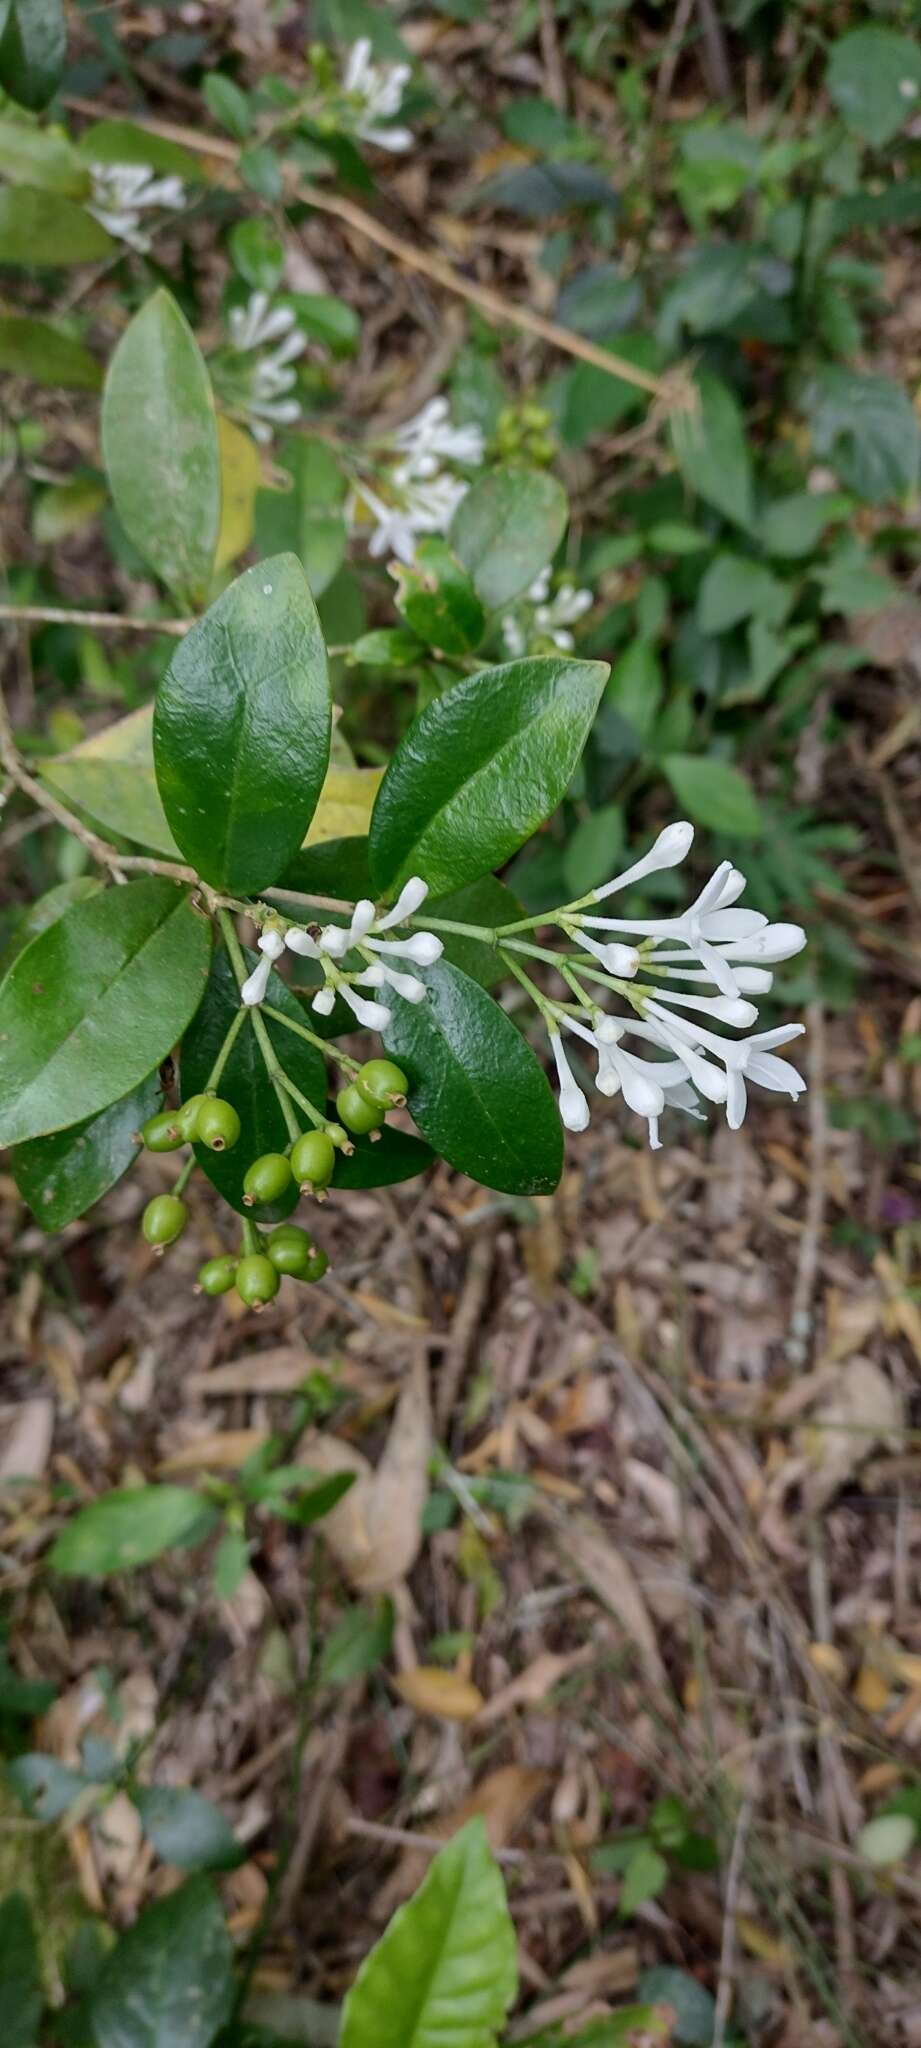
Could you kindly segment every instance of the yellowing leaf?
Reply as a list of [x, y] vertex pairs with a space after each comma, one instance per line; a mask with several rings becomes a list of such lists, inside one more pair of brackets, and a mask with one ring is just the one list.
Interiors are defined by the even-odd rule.
[[327, 774], [316, 811], [309, 827], [304, 844], [308, 846], [339, 838], [366, 835], [375, 798], [385, 770], [376, 768], [343, 768], [331, 766]]
[[262, 481], [260, 458], [252, 436], [222, 414], [217, 421], [221, 477], [221, 519], [214, 567], [216, 571], [225, 568], [245, 551], [253, 538], [255, 497]]
[[470, 1681], [451, 1671], [436, 1667], [417, 1666], [398, 1674], [394, 1682], [403, 1699], [418, 1711], [453, 1720], [463, 1721], [472, 1719], [483, 1705], [483, 1698], [477, 1687]]

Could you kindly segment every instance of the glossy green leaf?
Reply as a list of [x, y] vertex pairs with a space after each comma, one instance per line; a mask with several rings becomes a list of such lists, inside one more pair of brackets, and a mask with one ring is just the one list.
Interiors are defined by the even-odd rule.
[[515, 1995], [517, 1974], [515, 1937], [500, 1871], [490, 1851], [482, 1819], [476, 1818], [461, 1829], [435, 1859], [413, 1899], [400, 1908], [362, 1966], [343, 2007], [339, 2048], [490, 2048]]
[[[335, 1188], [355, 1190], [394, 1185], [415, 1177], [426, 1170], [433, 1162], [434, 1156], [429, 1144], [387, 1122], [374, 1142], [367, 1136], [352, 1135], [354, 1150], [350, 1156], [338, 1154], [333, 1180]], [[335, 1119], [335, 1106], [331, 1101], [327, 1109], [331, 1120]]]
[[917, 40], [880, 25], [865, 26], [843, 35], [832, 46], [827, 75], [828, 93], [848, 127], [863, 140], [880, 149], [894, 138], [916, 108], [921, 89], [921, 52]]
[[97, 121], [82, 131], [79, 144], [80, 155], [85, 162], [104, 164], [134, 164], [149, 167], [161, 175], [177, 175], [188, 182], [200, 182], [202, 178], [201, 161], [195, 154], [174, 141], [126, 119], [112, 118]]
[[391, 1025], [385, 1035], [386, 1049], [405, 1070], [410, 1082], [409, 1109], [422, 1134], [453, 1166], [491, 1189], [514, 1194], [550, 1193], [559, 1181], [563, 1156], [562, 1131], [554, 1099], [542, 1067], [516, 1027], [486, 992], [456, 968], [442, 961], [419, 974], [429, 990], [428, 1000], [415, 1006], [393, 996]]
[[568, 511], [566, 494], [557, 480], [545, 472], [512, 465], [493, 470], [479, 478], [465, 495], [452, 522], [451, 545], [471, 576], [478, 596], [487, 610], [494, 610], [516, 600], [552, 558], [565, 530]]
[[18, 104], [34, 111], [44, 108], [54, 95], [63, 74], [67, 51], [67, 33], [63, 0], [10, 0], [0, 44], [0, 86]]
[[13, 183], [23, 183], [77, 199], [88, 196], [92, 186], [86, 161], [61, 132], [4, 114], [0, 116], [0, 174]]
[[292, 554], [259, 563], [239, 576], [181, 642], [160, 687], [154, 714], [154, 755], [157, 780], [168, 824], [183, 852], [207, 882], [224, 890], [253, 893], [273, 883], [300, 847], [319, 799], [329, 761], [331, 710], [325, 648], [316, 610], [302, 567]]
[[[372, 884], [368, 859], [368, 838], [357, 835], [326, 840], [302, 849], [288, 865], [278, 880], [278, 886], [306, 894], [329, 896], [351, 903], [372, 893]], [[287, 914], [298, 915], [295, 907]]]
[[705, 375], [699, 379], [700, 408], [692, 414], [676, 414], [671, 429], [676, 458], [688, 488], [743, 529], [751, 526], [754, 513], [752, 467], [741, 409], [733, 390], [713, 376]]
[[64, 266], [104, 260], [113, 254], [117, 245], [91, 214], [75, 201], [50, 191], [23, 184], [0, 188], [0, 263], [19, 267]]
[[0, 1902], [0, 1983], [3, 1989], [3, 2032], [5, 2048], [37, 2048], [43, 2004], [42, 1978], [38, 1947], [31, 1909], [22, 1892], [12, 1892]]
[[445, 541], [440, 536], [429, 536], [419, 541], [413, 566], [397, 566], [397, 609], [412, 632], [429, 647], [446, 654], [464, 655], [478, 646], [485, 628], [484, 609], [471, 580]]
[[[275, 1203], [248, 1208], [243, 1201], [243, 1176], [254, 1159], [269, 1151], [285, 1151], [288, 1141], [287, 1128], [265, 1068], [251, 1020], [247, 1019], [239, 1032], [220, 1080], [220, 1094], [239, 1112], [242, 1129], [238, 1143], [229, 1150], [216, 1153], [201, 1145], [195, 1147], [198, 1163], [230, 1206], [260, 1222], [277, 1222], [289, 1215], [298, 1198], [293, 1182], [287, 1194]], [[203, 1090], [213, 1064], [240, 1004], [238, 988], [227, 954], [221, 949], [216, 955], [202, 1004], [183, 1040], [181, 1056], [182, 1095], [187, 1098]], [[319, 1110], [326, 1106], [327, 1082], [324, 1058], [313, 1046], [268, 1017], [264, 1022], [274, 1047], [292, 1081]], [[278, 975], [271, 974], [265, 1000], [300, 1024], [309, 1023], [301, 1006]], [[246, 954], [247, 973], [262, 955]]]
[[162, 1104], [159, 1074], [155, 1071], [124, 1097], [92, 1117], [66, 1129], [16, 1146], [12, 1154], [12, 1170], [17, 1187], [43, 1229], [56, 1232], [84, 1213], [112, 1187], [132, 1165], [138, 1153], [137, 1134], [144, 1123]]
[[748, 779], [737, 769], [722, 761], [689, 755], [671, 754], [664, 757], [661, 765], [682, 808], [694, 822], [712, 831], [747, 838], [759, 836], [763, 828], [763, 818], [757, 798]]
[[173, 1548], [201, 1540], [215, 1524], [216, 1510], [192, 1488], [173, 1485], [153, 1485], [113, 1490], [78, 1511], [61, 1532], [52, 1547], [49, 1560], [51, 1567], [62, 1575], [98, 1579], [143, 1565]]
[[220, 456], [213, 394], [204, 358], [178, 305], [165, 289], [155, 292], [128, 325], [115, 350], [106, 375], [102, 409], [102, 452], [118, 514], [128, 538], [180, 602], [193, 604], [202, 598], [209, 584], [219, 531], [221, 506]]
[[[513, 923], [524, 915], [523, 908], [511, 890], [491, 874], [445, 896], [428, 899], [425, 905], [426, 925], [430, 919], [479, 925], [488, 929]], [[445, 958], [487, 990], [505, 977], [507, 973], [494, 946], [470, 935], [439, 930]]]
[[607, 664], [556, 657], [521, 660], [462, 679], [427, 706], [409, 729], [390, 762], [375, 803], [369, 838], [371, 867], [378, 889], [394, 893], [410, 875], [422, 875], [435, 895], [447, 893], [501, 866], [557, 807], [570, 782], [595, 715], [607, 673]]
[[66, 1766], [50, 1755], [36, 1752], [19, 1755], [6, 1766], [6, 1777], [30, 1817], [46, 1821], [58, 1819], [70, 1809], [86, 1787], [87, 1779], [83, 1774]]
[[174, 884], [158, 878], [147, 878], [102, 892], [78, 903], [20, 953], [0, 987], [0, 1144], [10, 1144], [60, 1130], [95, 1113], [125, 1095], [157, 1067], [178, 1040], [200, 1002], [208, 972], [211, 926]]
[[137, 1785], [131, 1794], [145, 1831], [161, 1859], [184, 1870], [193, 1871], [221, 1870], [236, 1867], [246, 1854], [220, 1809], [193, 1789]]
[[194, 1876], [177, 1890], [149, 1905], [117, 1943], [104, 1963], [89, 2000], [94, 2048], [181, 2048], [209, 2048], [230, 2014], [233, 2001], [233, 1950], [220, 1902], [206, 1879]]
[[74, 904], [99, 892], [103, 885], [95, 876], [80, 875], [47, 891], [24, 910], [14, 929], [0, 966], [0, 972], [5, 974], [15, 958], [32, 940], [54, 923]]

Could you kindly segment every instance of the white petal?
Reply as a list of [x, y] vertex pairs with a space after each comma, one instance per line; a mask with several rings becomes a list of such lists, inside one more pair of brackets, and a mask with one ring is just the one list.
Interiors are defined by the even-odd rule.
[[676, 821], [661, 832], [647, 854], [611, 881], [593, 892], [593, 900], [598, 901], [651, 873], [678, 865], [686, 856], [694, 839], [694, 827], [687, 821]]
[[385, 915], [376, 920], [374, 928], [377, 933], [390, 929], [409, 918], [418, 910], [428, 894], [428, 885], [419, 877], [411, 877], [404, 886], [393, 908]]
[[340, 992], [355, 1015], [358, 1022], [367, 1028], [379, 1032], [386, 1030], [389, 1026], [392, 1019], [392, 1012], [385, 1006], [373, 1001], [368, 1001], [357, 995], [347, 983], [342, 982]]
[[281, 933], [274, 929], [270, 929], [263, 932], [257, 942], [259, 949], [268, 956], [270, 961], [274, 961], [281, 957], [285, 947], [285, 941]]
[[293, 927], [288, 929], [285, 935], [285, 946], [294, 953], [303, 957], [319, 958], [319, 948], [313, 938], [304, 929]]
[[240, 989], [241, 1002], [249, 1008], [261, 1003], [264, 998], [271, 970], [271, 959], [264, 955]]

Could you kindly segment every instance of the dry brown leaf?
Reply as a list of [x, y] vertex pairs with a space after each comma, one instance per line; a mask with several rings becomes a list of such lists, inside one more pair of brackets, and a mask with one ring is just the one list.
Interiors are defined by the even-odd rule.
[[[522, 1824], [550, 1780], [545, 1770], [513, 1764], [501, 1767], [490, 1773], [458, 1806], [426, 1826], [425, 1833], [445, 1842], [473, 1817], [482, 1818], [490, 1845], [494, 1852], [506, 1846]], [[375, 1900], [372, 1910], [375, 1921], [386, 1920], [398, 1904], [415, 1890], [432, 1861], [426, 1851], [408, 1847]]]
[[524, 1670], [484, 1704], [477, 1717], [479, 1726], [484, 1727], [502, 1718], [517, 1706], [540, 1704], [563, 1676], [591, 1660], [595, 1653], [593, 1646], [588, 1644], [567, 1656], [544, 1651]]
[[431, 1450], [431, 1418], [426, 1361], [418, 1356], [400, 1395], [387, 1443], [376, 1472], [362, 1453], [339, 1438], [314, 1432], [301, 1440], [300, 1457], [314, 1469], [327, 1473], [349, 1471], [356, 1473], [355, 1483], [322, 1523], [322, 1532], [354, 1588], [367, 1592], [385, 1591], [406, 1575], [415, 1560], [421, 1543], [421, 1518], [428, 1492], [428, 1467]]
[[289, 1392], [299, 1387], [310, 1372], [324, 1363], [303, 1346], [283, 1345], [255, 1354], [249, 1354], [206, 1372], [191, 1374], [185, 1384], [190, 1393], [210, 1397], [237, 1394], [251, 1395]]
[[240, 1429], [208, 1434], [180, 1447], [161, 1462], [157, 1469], [159, 1474], [177, 1473], [204, 1468], [226, 1470], [236, 1470], [266, 1442], [266, 1431], [254, 1429]]
[[564, 1519], [548, 1512], [547, 1516], [558, 1548], [581, 1574], [598, 1598], [613, 1614], [637, 1649], [647, 1678], [657, 1687], [667, 1687], [668, 1681], [652, 1622], [642, 1594], [632, 1571], [622, 1554], [596, 1524], [583, 1515], [568, 1516]]
[[406, 1702], [418, 1711], [452, 1720], [467, 1721], [477, 1715], [484, 1704], [482, 1695], [475, 1684], [455, 1672], [438, 1667], [416, 1666], [402, 1672], [394, 1678], [393, 1683]]
[[894, 1444], [904, 1421], [901, 1393], [871, 1359], [856, 1355], [841, 1368], [833, 1394], [815, 1412], [812, 1420], [797, 1432], [796, 1444], [813, 1468], [805, 1475], [804, 1496], [812, 1513], [823, 1507], [860, 1467], [879, 1443]]
[[8, 1412], [0, 1428], [0, 1482], [14, 1480], [36, 1480], [45, 1472], [50, 1452], [54, 1420], [54, 1404], [48, 1396], [38, 1396], [24, 1400]]

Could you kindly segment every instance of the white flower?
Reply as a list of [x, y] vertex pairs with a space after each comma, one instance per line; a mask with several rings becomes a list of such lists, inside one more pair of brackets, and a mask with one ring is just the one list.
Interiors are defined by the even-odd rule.
[[516, 659], [525, 655], [527, 644], [526, 636], [520, 623], [513, 614], [506, 614], [501, 621], [501, 631], [506, 651], [511, 658]]
[[466, 483], [446, 472], [426, 481], [410, 476], [403, 467], [393, 471], [385, 486], [396, 494], [394, 498], [386, 500], [364, 480], [354, 487], [347, 502], [346, 515], [352, 529], [361, 531], [369, 511], [375, 523], [368, 545], [373, 558], [391, 553], [407, 564], [414, 562], [419, 535], [426, 533], [445, 533], [468, 487]]
[[387, 150], [400, 152], [411, 147], [414, 139], [410, 129], [378, 125], [389, 120], [400, 111], [404, 88], [411, 75], [410, 66], [404, 63], [387, 65], [372, 63], [370, 38], [361, 37], [352, 46], [348, 54], [342, 80], [344, 90], [356, 104], [356, 116], [351, 124], [354, 135]]
[[307, 347], [307, 339], [298, 329], [294, 312], [287, 306], [272, 306], [268, 294], [262, 290], [252, 293], [246, 307], [232, 307], [228, 322], [232, 347], [238, 355], [251, 355], [271, 341], [279, 344], [272, 351], [258, 355], [249, 367], [247, 384], [239, 399], [240, 410], [244, 413], [254, 438], [262, 444], [269, 443], [274, 426], [294, 424], [302, 415], [298, 398], [284, 395], [294, 391], [298, 375], [292, 365]]
[[436, 396], [391, 436], [393, 443], [405, 455], [407, 473], [420, 478], [433, 477], [443, 459], [447, 459], [475, 466], [482, 463], [485, 445], [482, 430], [475, 424], [451, 425], [449, 404], [445, 396]]
[[140, 226], [141, 212], [155, 208], [182, 209], [187, 201], [182, 179], [174, 175], [158, 177], [151, 166], [140, 164], [94, 164], [90, 166], [91, 194], [87, 209], [112, 236], [125, 242], [139, 253], [146, 253], [150, 247], [150, 237]]
[[241, 1002], [248, 1007], [258, 1006], [264, 998], [273, 963], [280, 957], [284, 949], [284, 941], [278, 931], [270, 930], [263, 933], [258, 940], [258, 945], [263, 957], [241, 988]]
[[[355, 985], [379, 989], [390, 987], [405, 1000], [416, 1004], [425, 1000], [428, 992], [423, 982], [392, 963], [404, 959], [418, 966], [430, 966], [442, 956], [443, 942], [432, 932], [419, 932], [393, 939], [381, 937], [413, 916], [428, 895], [428, 886], [419, 876], [408, 879], [393, 907], [379, 914], [371, 899], [360, 899], [354, 906], [348, 925], [328, 925], [315, 937], [301, 927], [291, 926], [285, 931], [284, 944], [293, 953], [323, 962], [327, 983], [313, 1000], [312, 1008], [328, 1016], [338, 991], [361, 1023], [379, 1032], [388, 1028], [392, 1013], [383, 1003], [369, 1002], [355, 993]], [[361, 971], [341, 971], [336, 964], [356, 951], [364, 957]]]
[[559, 1032], [550, 1031], [549, 1037], [559, 1083], [559, 1107], [561, 1119], [565, 1128], [574, 1132], [582, 1132], [587, 1126], [590, 1119], [589, 1105], [583, 1091], [579, 1087], [571, 1071]]
[[594, 599], [590, 589], [578, 589], [570, 582], [564, 582], [557, 590], [550, 601], [539, 603], [534, 614], [534, 623], [537, 630], [552, 640], [555, 645], [563, 651], [570, 651], [574, 645], [574, 638], [568, 628], [591, 609]]

